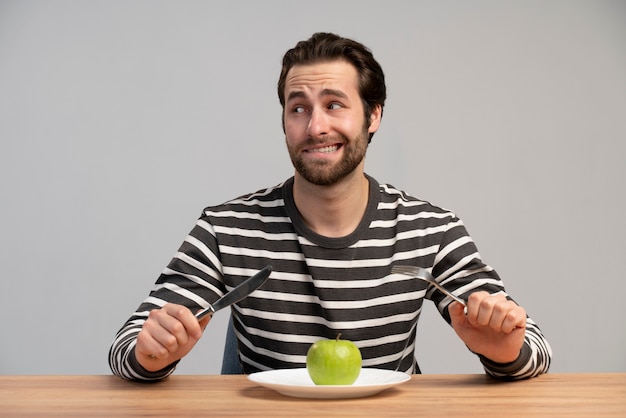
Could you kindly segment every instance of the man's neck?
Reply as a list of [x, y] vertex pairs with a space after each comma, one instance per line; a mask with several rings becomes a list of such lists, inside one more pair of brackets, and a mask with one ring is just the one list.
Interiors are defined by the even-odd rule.
[[355, 169], [355, 172], [340, 182], [330, 186], [318, 186], [308, 182], [296, 173], [294, 181], [293, 194], [295, 203], [307, 226], [320, 235], [334, 238], [346, 236], [353, 232], [358, 226], [364, 215], [367, 206], [369, 194], [369, 183], [363, 172]]

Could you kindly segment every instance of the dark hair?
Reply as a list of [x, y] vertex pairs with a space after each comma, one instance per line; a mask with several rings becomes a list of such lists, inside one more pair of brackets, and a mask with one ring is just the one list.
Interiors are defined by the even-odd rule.
[[295, 47], [287, 51], [283, 57], [281, 73], [278, 82], [278, 96], [284, 111], [285, 103], [285, 87], [287, 74], [294, 65], [306, 65], [337, 60], [345, 60], [356, 68], [359, 79], [359, 92], [364, 108], [366, 121], [368, 121], [375, 106], [380, 105], [382, 110], [386, 97], [386, 88], [383, 70], [369, 49], [359, 42], [330, 33], [314, 33], [308, 40], [298, 42]]

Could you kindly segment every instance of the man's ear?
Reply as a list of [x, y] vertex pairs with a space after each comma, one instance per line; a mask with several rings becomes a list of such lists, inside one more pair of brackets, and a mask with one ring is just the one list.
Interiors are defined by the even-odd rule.
[[281, 122], [283, 133], [286, 133], [285, 126], [285, 111], [283, 106], [281, 116]]
[[372, 110], [369, 123], [368, 132], [371, 134], [375, 133], [378, 129], [379, 128], [382, 116], [382, 106], [378, 103]]

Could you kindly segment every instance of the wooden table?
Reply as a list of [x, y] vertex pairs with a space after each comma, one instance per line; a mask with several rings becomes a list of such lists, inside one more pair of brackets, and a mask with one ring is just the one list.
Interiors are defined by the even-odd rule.
[[425, 417], [550, 417], [626, 417], [626, 373], [605, 373], [601, 374], [547, 374], [531, 380], [516, 382], [499, 382], [482, 375], [413, 375], [410, 381], [367, 398], [335, 400], [312, 400], [287, 397], [252, 383], [243, 376], [189, 376], [175, 375], [162, 382], [149, 384], [127, 382], [113, 376], [0, 376], [0, 417], [36, 416], [91, 417], [103, 416], [196, 417], [200, 416], [277, 417], [389, 417], [402, 416]]

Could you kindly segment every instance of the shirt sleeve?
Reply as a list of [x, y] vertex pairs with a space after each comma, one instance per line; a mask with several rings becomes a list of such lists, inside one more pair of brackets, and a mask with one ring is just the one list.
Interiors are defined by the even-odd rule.
[[111, 345], [108, 358], [110, 367], [113, 373], [125, 379], [140, 381], [158, 381], [170, 375], [175, 369], [177, 362], [157, 372], [149, 372], [141, 366], [135, 356], [136, 339], [151, 310], [159, 308], [168, 303], [184, 305], [194, 312], [207, 307], [221, 296], [225, 291], [222, 280], [221, 265], [217, 256], [214, 231], [209, 223], [202, 216], [198, 221], [166, 268], [159, 277], [149, 295], [118, 331]]
[[[506, 292], [502, 281], [494, 269], [483, 262], [475, 244], [469, 235], [462, 221], [455, 216], [450, 223], [442, 239], [433, 267], [433, 274], [438, 282], [456, 295], [466, 300], [471, 292], [486, 291], [490, 293], [503, 293], [507, 298], [512, 299]], [[487, 374], [498, 379], [515, 380], [533, 377], [547, 372], [551, 362], [552, 352], [550, 346], [537, 324], [527, 315], [524, 344], [517, 359], [510, 363], [496, 363], [483, 356], [478, 356]], [[451, 323], [447, 308], [452, 299], [433, 289], [427, 296], [436, 304], [437, 308], [446, 321]]]

